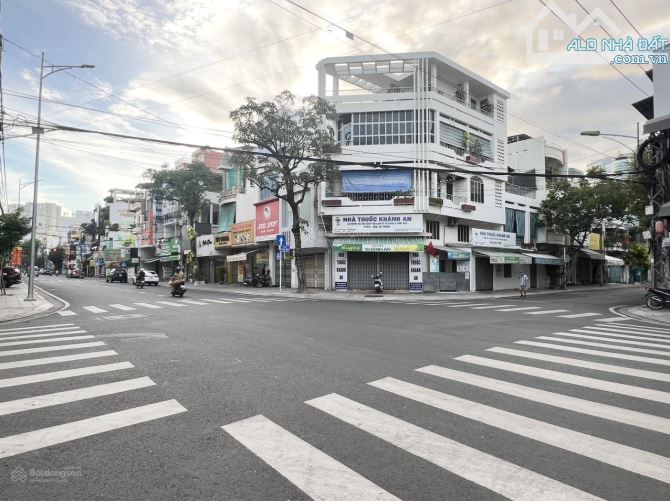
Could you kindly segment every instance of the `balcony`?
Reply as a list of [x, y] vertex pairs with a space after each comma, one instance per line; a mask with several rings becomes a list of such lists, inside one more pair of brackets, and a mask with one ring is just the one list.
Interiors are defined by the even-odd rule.
[[508, 193], [518, 195], [526, 198], [530, 198], [535, 199], [536, 197], [536, 190], [531, 188], [524, 187], [508, 183], [505, 183], [505, 191]]

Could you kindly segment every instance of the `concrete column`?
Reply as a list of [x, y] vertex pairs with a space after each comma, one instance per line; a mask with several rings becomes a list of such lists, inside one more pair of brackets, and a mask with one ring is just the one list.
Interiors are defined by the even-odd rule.
[[438, 176], [437, 172], [433, 172], [429, 175], [431, 175], [431, 196], [433, 197], [437, 197], [438, 180]]
[[338, 96], [339, 94], [339, 79], [337, 75], [333, 75], [332, 80], [333, 97], [334, 96]]
[[326, 74], [325, 70], [322, 66], [318, 66], [318, 96], [321, 97], [325, 97], [326, 93]]
[[433, 91], [437, 90], [437, 85], [438, 81], [437, 76], [437, 68], [435, 64], [431, 64], [430, 75], [430, 84], [431, 88]]
[[469, 106], [470, 100], [469, 83], [470, 82], [466, 80], [463, 84], [463, 89], [465, 93], [465, 101], [467, 106]]

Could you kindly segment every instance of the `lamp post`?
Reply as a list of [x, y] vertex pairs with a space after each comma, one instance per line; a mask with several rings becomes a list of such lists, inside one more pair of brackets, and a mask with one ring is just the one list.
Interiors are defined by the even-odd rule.
[[[41, 59], [39, 88], [38, 104], [37, 127], [32, 129], [36, 136], [36, 152], [35, 157], [33, 205], [32, 216], [31, 247], [28, 292], [25, 301], [34, 301], [33, 290], [34, 292], [34, 273], [35, 251], [37, 202], [38, 195], [39, 156], [41, 129], [41, 110], [42, 98], [43, 80], [49, 76], [60, 71], [77, 68], [94, 68], [94, 65], [87, 64], [77, 65], [44, 65], [44, 52], [41, 52]], [[45, 75], [45, 68], [47, 72]]]
[[[21, 190], [26, 187], [34, 183], [34, 181], [27, 182], [25, 183], [21, 183], [21, 178], [19, 178], [18, 198], [17, 205], [19, 207], [21, 206], [20, 202], [21, 196]], [[38, 180], [41, 181], [43, 180]]]

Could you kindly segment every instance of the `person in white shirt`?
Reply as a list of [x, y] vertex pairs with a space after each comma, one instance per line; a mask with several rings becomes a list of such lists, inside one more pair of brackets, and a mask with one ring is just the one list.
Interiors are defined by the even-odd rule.
[[525, 298], [527, 294], [527, 292], [529, 281], [528, 275], [523, 271], [521, 271], [519, 275], [519, 287], [521, 298]]

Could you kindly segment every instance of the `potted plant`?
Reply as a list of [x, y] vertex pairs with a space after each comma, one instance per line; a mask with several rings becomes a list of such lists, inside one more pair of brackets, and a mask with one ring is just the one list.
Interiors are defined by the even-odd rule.
[[493, 111], [493, 106], [491, 102], [486, 98], [481, 101], [480, 102], [480, 111], [486, 115], [492, 115]]
[[464, 90], [461, 86], [458, 86], [454, 94], [455, 99], [459, 102], [464, 103], [466, 98], [466, 94]]
[[393, 200], [394, 205], [414, 205], [414, 198], [411, 191], [407, 191], [405, 192], [396, 192], [396, 196]]
[[482, 143], [477, 139], [472, 140], [474, 141], [469, 141], [469, 147], [468, 147], [470, 154], [466, 158], [466, 162], [476, 164], [480, 164], [482, 161], [482, 156], [483, 148]]
[[194, 285], [199, 285], [203, 283], [205, 279], [205, 275], [204, 271], [199, 268], [195, 270], [194, 276], [195, 282], [194, 280]]

